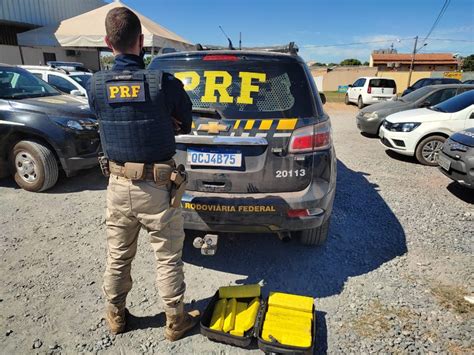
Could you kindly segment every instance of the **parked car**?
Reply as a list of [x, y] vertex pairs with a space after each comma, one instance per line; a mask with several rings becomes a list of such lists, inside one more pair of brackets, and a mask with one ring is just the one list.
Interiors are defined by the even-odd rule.
[[437, 105], [426, 108], [422, 108], [396, 113], [387, 117], [382, 126], [379, 134], [382, 143], [389, 149], [401, 154], [411, 156], [415, 156], [420, 163], [433, 166], [437, 165], [437, 155], [447, 138], [454, 132], [474, 127], [474, 90], [470, 90], [445, 101]]
[[460, 80], [452, 78], [423, 78], [418, 80], [413, 84], [413, 85], [404, 90], [401, 96], [403, 97], [404, 96], [414, 91], [423, 87], [432, 85], [449, 84], [460, 84], [461, 82]]
[[472, 80], [466, 80], [462, 83], [465, 84], [474, 84], [474, 79], [470, 79]]
[[470, 128], [456, 133], [450, 136], [443, 146], [438, 155], [438, 162], [440, 171], [448, 177], [464, 186], [474, 189], [474, 128]]
[[84, 66], [84, 64], [79, 62], [58, 61], [50, 61], [46, 62], [47, 65], [56, 68], [60, 68], [64, 69], [68, 71], [89, 72], [92, 73], [92, 71]]
[[445, 85], [436, 85], [424, 87], [414, 91], [403, 97], [390, 101], [374, 104], [360, 110], [356, 118], [356, 124], [360, 131], [366, 133], [374, 135], [378, 135], [379, 130], [385, 118], [391, 114], [411, 109], [425, 107], [433, 106], [450, 98], [466, 91], [474, 89], [474, 85], [454, 84], [447, 84]]
[[67, 176], [72, 176], [79, 170], [88, 168], [98, 165], [97, 158], [100, 147], [100, 142], [96, 120], [84, 99], [62, 93], [24, 69], [17, 67], [0, 64], [0, 174], [3, 178], [11, 173], [19, 186], [26, 190], [33, 191], [44, 191], [54, 186], [58, 178], [59, 167], [63, 169]]
[[360, 110], [366, 105], [372, 104], [393, 99], [396, 95], [397, 90], [396, 83], [393, 79], [380, 77], [363, 77], [356, 80], [353, 84], [348, 86], [348, 90], [345, 96], [345, 104], [356, 103]]
[[324, 111], [316, 86], [304, 61], [295, 52], [279, 53], [255, 50], [228, 50], [180, 52], [155, 57], [148, 68], [162, 70], [173, 74], [183, 82], [193, 104], [193, 132], [189, 135], [177, 136], [176, 162], [185, 165], [188, 172], [188, 185], [182, 203], [186, 229], [219, 232], [229, 231], [247, 233], [265, 232], [278, 234], [283, 240], [291, 236], [298, 237], [304, 245], [321, 245], [327, 238], [335, 193], [337, 162], [331, 136], [330, 119]]
[[50, 84], [50, 85], [63, 92], [71, 95], [87, 97], [87, 84], [93, 73], [82, 71], [68, 71], [64, 69], [50, 66], [19, 66], [29, 71], [36, 76]]

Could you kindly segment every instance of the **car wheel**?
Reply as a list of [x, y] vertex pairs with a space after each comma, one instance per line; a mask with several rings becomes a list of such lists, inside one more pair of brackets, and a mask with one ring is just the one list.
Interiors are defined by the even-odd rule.
[[29, 191], [36, 192], [44, 191], [54, 186], [58, 179], [58, 165], [54, 153], [46, 146], [38, 142], [25, 140], [17, 143], [11, 151], [10, 160], [14, 167], [14, 178], [17, 184], [22, 188]]
[[426, 138], [421, 141], [418, 145], [416, 149], [416, 157], [419, 162], [424, 165], [437, 166], [437, 156], [439, 152], [442, 148], [446, 138], [442, 136], [435, 135]]
[[348, 94], [346, 94], [344, 99], [344, 103], [347, 105], [351, 104], [350, 103]]
[[364, 105], [363, 101], [362, 96], [359, 96], [358, 101], [358, 108], [360, 109], [364, 108], [365, 105]]
[[325, 221], [320, 227], [312, 229], [306, 230], [301, 231], [300, 240], [303, 245], [320, 246], [324, 244], [327, 238], [329, 230], [329, 220]]

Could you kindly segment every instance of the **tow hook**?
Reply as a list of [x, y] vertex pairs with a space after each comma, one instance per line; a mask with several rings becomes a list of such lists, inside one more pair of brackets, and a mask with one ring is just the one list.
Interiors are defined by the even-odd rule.
[[193, 246], [198, 249], [201, 249], [201, 253], [202, 255], [211, 256], [215, 255], [215, 254], [217, 250], [218, 239], [218, 235], [212, 234], [206, 234], [203, 238], [199, 237], [195, 238], [193, 242]]

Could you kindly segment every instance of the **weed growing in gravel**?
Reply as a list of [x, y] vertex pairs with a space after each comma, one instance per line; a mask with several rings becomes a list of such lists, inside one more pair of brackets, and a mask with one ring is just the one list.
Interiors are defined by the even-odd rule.
[[474, 305], [464, 300], [464, 296], [468, 293], [466, 289], [462, 287], [439, 284], [431, 287], [431, 292], [435, 297], [441, 306], [456, 313], [470, 316], [474, 315]]
[[397, 308], [390, 306], [383, 305], [379, 300], [375, 300], [370, 303], [366, 313], [361, 316], [353, 323], [352, 328], [359, 336], [366, 337], [376, 337], [387, 332], [392, 328], [394, 323], [398, 323], [403, 331], [407, 331], [411, 332], [413, 330], [411, 324], [407, 323], [407, 320], [413, 317], [417, 317], [415, 313], [409, 309], [405, 308]]

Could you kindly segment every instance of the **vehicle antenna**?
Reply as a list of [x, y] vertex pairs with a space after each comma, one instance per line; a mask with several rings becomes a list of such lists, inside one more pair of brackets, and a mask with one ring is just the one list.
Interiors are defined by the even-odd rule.
[[236, 48], [234, 48], [231, 40], [227, 35], [223, 29], [222, 26], [218, 25], [220, 26], [218, 26], [224, 35], [227, 39], [229, 43], [229, 48], [230, 50], [234, 50]]

